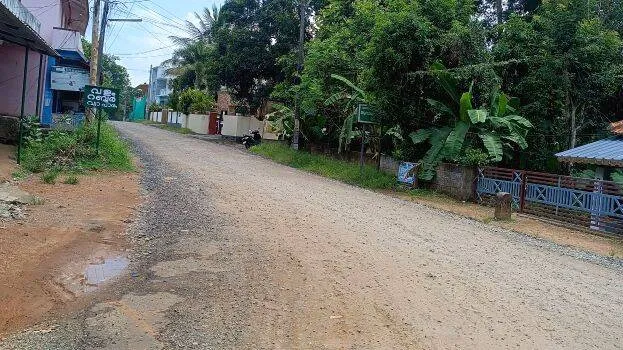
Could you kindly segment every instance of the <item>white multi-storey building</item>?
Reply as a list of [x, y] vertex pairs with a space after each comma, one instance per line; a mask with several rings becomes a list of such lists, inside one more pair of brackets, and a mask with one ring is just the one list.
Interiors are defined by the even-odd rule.
[[156, 103], [160, 105], [164, 105], [168, 102], [169, 96], [172, 92], [170, 84], [172, 77], [166, 73], [166, 68], [161, 65], [160, 66], [152, 67], [150, 73], [150, 79], [148, 99], [148, 104]]

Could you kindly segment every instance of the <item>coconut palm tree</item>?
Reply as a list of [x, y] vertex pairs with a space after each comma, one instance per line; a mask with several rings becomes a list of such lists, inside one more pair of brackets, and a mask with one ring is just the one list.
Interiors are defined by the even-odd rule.
[[214, 4], [211, 11], [209, 8], [204, 8], [202, 13], [194, 12], [194, 15], [197, 20], [196, 25], [193, 21], [187, 20], [185, 22], [186, 32], [187, 36], [170, 36], [169, 38], [176, 44], [181, 47], [197, 41], [205, 41], [210, 45], [213, 41], [213, 35], [217, 22], [218, 24], [220, 9]]
[[215, 89], [212, 77], [212, 71], [211, 66], [215, 63], [213, 54], [215, 49], [213, 43], [214, 32], [219, 18], [219, 9], [214, 5], [211, 10], [205, 7], [202, 13], [194, 12], [197, 22], [195, 23], [189, 20], [186, 21], [186, 36], [172, 36], [168, 37], [179, 47], [174, 52], [172, 58], [162, 63], [168, 67], [167, 73], [174, 76], [179, 77], [185, 76], [187, 81], [192, 81], [194, 88], [207, 91], [211, 89]]

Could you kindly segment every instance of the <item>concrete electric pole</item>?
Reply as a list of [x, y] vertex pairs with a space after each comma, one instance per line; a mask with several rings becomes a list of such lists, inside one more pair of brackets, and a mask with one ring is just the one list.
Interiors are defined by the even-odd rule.
[[92, 26], [92, 45], [91, 49], [90, 72], [90, 85], [97, 85], [98, 70], [99, 47], [100, 13], [100, 4], [101, 0], [95, 0], [94, 5], [93, 11]]
[[101, 25], [98, 48], [98, 52], [97, 57], [98, 55], [97, 70], [97, 77], [96, 79], [97, 83], [93, 85], [101, 85], [103, 78], [102, 69], [103, 55], [103, 51], [105, 43], [105, 37], [109, 11], [109, 0], [104, 0], [104, 6]]
[[[141, 22], [143, 19], [110, 19], [108, 18], [110, 10], [110, 0], [101, 0], [104, 1], [104, 5], [101, 24], [99, 35], [97, 54], [98, 59], [96, 63], [92, 62], [92, 70], [94, 65], [96, 66], [95, 83], [90, 85], [102, 85], [104, 77], [103, 74], [103, 69], [102, 67], [104, 59], [104, 50], [106, 34], [106, 28], [109, 21], [113, 22]], [[99, 3], [100, 0], [96, 1]], [[95, 22], [93, 25], [95, 26]]]

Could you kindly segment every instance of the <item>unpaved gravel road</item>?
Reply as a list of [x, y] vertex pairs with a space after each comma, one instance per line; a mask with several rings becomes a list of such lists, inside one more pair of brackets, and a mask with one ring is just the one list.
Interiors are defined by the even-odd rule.
[[136, 245], [130, 273], [101, 292], [102, 296], [85, 310], [13, 336], [0, 343], [0, 348], [103, 349], [444, 349], [619, 349], [623, 347], [623, 305], [622, 262], [595, 256], [498, 229], [477, 222], [298, 171], [249, 154], [235, 147], [206, 142], [137, 124], [117, 123], [123, 134], [133, 140], [145, 166], [143, 184], [149, 197], [129, 234]]

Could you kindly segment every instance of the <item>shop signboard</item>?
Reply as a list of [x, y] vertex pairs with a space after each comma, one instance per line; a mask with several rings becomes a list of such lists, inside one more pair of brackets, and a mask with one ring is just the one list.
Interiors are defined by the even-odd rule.
[[120, 101], [119, 90], [111, 88], [87, 85], [84, 91], [84, 106], [87, 108], [94, 108], [105, 111], [110, 114], [114, 113], [118, 110]]
[[89, 72], [84, 69], [70, 67], [54, 66], [51, 71], [51, 90], [72, 91], [76, 91], [74, 92], [82, 91], [89, 82]]

